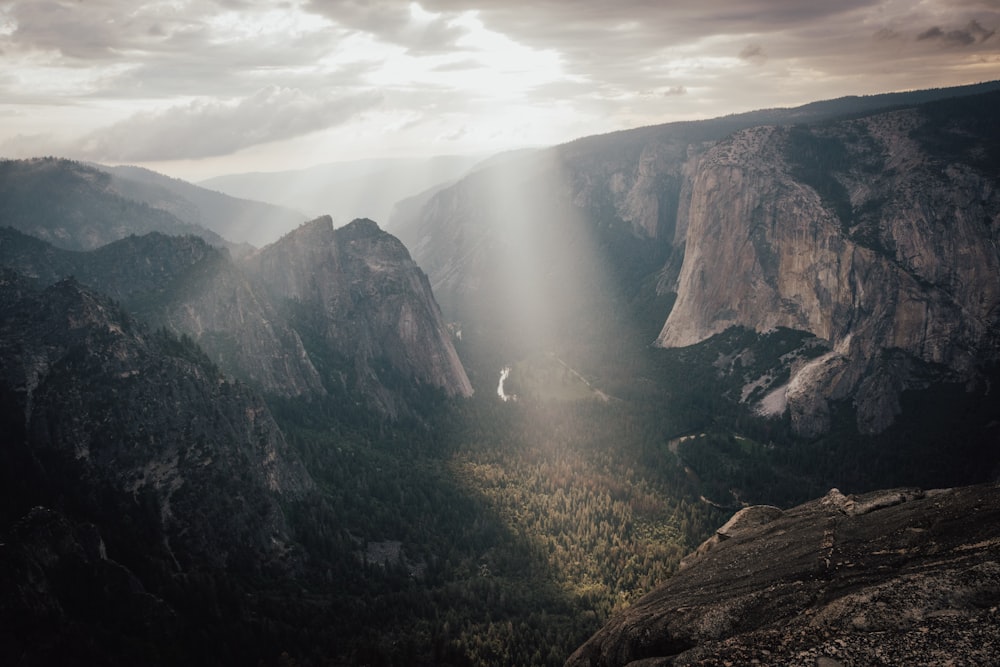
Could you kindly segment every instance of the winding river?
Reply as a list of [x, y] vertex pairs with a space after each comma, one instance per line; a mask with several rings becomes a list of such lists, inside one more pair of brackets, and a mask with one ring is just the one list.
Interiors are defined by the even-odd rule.
[[512, 400], [516, 400], [516, 396], [506, 394], [504, 388], [504, 384], [511, 371], [511, 367], [507, 366], [501, 369], [497, 390], [498, 396], [505, 402]]

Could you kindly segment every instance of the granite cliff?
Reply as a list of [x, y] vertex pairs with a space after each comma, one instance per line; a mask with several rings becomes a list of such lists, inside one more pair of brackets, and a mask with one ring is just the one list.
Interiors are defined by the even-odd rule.
[[834, 488], [828, 496], [785, 511], [762, 506], [743, 509], [682, 565], [682, 569], [661, 586], [615, 616], [567, 660], [567, 667], [722, 665], [775, 665], [800, 666], [993, 664], [1000, 653], [1000, 530], [1000, 489], [992, 485], [939, 490], [897, 489], [846, 497]]
[[0, 263], [48, 285], [70, 276], [120, 302], [128, 310], [154, 328], [163, 327], [175, 333], [189, 335], [228, 374], [248, 382], [262, 391], [284, 397], [325, 393], [320, 378], [295, 331], [274, 311], [274, 307], [239, 269], [226, 252], [194, 236], [167, 236], [156, 232], [142, 236], [130, 236], [85, 253], [61, 250], [10, 229], [0, 229]]
[[831, 351], [797, 368], [783, 391], [797, 432], [813, 436], [829, 428], [829, 400], [851, 399], [857, 407], [858, 428], [863, 432], [879, 432], [899, 413], [898, 394], [903, 390], [924, 385], [932, 374], [975, 383], [977, 364], [997, 360], [1000, 337], [1000, 193], [996, 135], [983, 123], [983, 115], [1000, 100], [994, 93], [964, 106], [949, 102], [810, 127], [763, 127], [740, 131], [701, 155], [691, 187], [683, 263], [677, 283], [678, 299], [656, 343], [663, 346], [688, 346], [737, 325], [763, 332], [780, 326], [807, 331], [828, 342]]
[[1000, 358], [1000, 174], [996, 125], [990, 121], [999, 99], [994, 84], [971, 88], [823, 102], [795, 109], [762, 111], [712, 120], [644, 128], [584, 139], [551, 149], [497, 157], [454, 185], [400, 205], [391, 224], [427, 271], [446, 316], [462, 325], [470, 350], [479, 335], [490, 350], [514, 340], [534, 340], [543, 349], [591, 346], [590, 358], [630, 344], [639, 335], [661, 347], [690, 347], [736, 326], [762, 334], [784, 327], [812, 334], [827, 353], [808, 360], [792, 355], [764, 376], [746, 377], [736, 398], [763, 415], [789, 414], [796, 433], [810, 438], [830, 429], [833, 406], [850, 405], [861, 433], [880, 433], [900, 415], [900, 394], [944, 381], [981, 393], [986, 387], [981, 371]]
[[437, 388], [452, 396], [469, 396], [473, 392], [425, 276], [398, 239], [380, 230], [374, 222], [361, 218], [335, 231], [331, 218], [324, 216], [305, 224], [241, 262], [247, 274], [264, 291], [307, 340], [309, 353], [322, 355], [326, 382], [359, 389], [392, 415], [401, 407], [386, 386], [401, 381]]

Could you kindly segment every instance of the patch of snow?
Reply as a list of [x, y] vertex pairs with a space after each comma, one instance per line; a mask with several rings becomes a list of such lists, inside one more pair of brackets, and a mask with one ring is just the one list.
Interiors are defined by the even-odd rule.
[[768, 393], [758, 404], [755, 411], [760, 416], [772, 418], [781, 416], [785, 411], [787, 407], [787, 393], [788, 384], [786, 383]]

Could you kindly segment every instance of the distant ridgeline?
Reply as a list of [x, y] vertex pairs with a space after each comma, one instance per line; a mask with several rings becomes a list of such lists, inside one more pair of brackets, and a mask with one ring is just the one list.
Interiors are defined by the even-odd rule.
[[55, 158], [38, 158], [27, 160], [0, 160], [0, 219], [4, 226], [10, 226], [67, 249], [78, 250], [92, 249], [132, 234], [143, 234], [153, 231], [169, 234], [195, 234], [215, 245], [240, 250], [247, 244], [262, 245], [293, 229], [307, 218], [303, 214], [264, 203], [234, 198], [136, 167], [104, 167]]

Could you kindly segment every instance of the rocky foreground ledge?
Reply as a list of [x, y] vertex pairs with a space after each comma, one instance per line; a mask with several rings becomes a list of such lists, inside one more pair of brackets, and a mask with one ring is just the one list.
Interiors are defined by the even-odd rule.
[[812, 667], [848, 667], [882, 665], [998, 665], [1000, 656], [1000, 486], [993, 484], [942, 490], [898, 489], [848, 497], [833, 489], [825, 497], [786, 511], [771, 507], [752, 507], [742, 510], [683, 563], [678, 574], [616, 616], [567, 660], [566, 667], [718, 665], [773, 665]]

